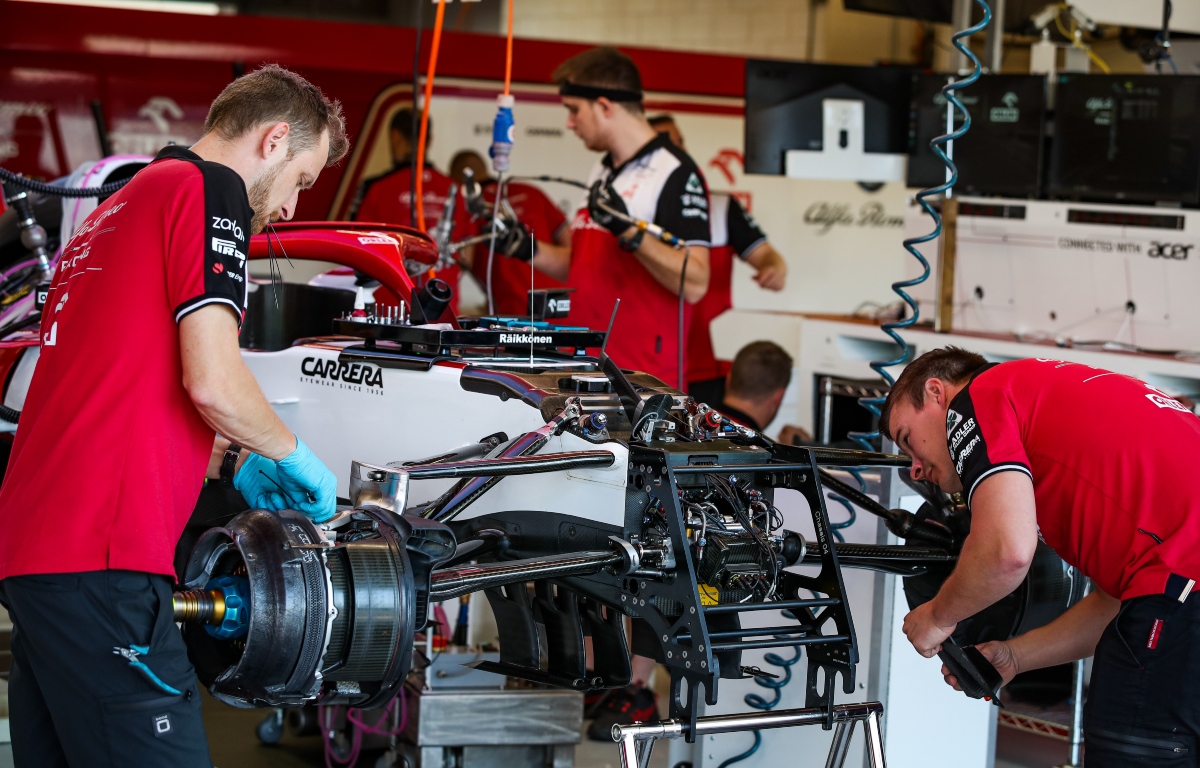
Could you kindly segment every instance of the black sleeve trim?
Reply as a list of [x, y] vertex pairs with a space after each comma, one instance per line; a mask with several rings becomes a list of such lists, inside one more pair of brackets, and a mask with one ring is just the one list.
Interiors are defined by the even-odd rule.
[[181, 303], [175, 310], [175, 319], [178, 324], [186, 315], [202, 307], [216, 303], [228, 306], [234, 313], [240, 327], [242, 319], [243, 308], [239, 306], [236, 302], [225, 297], [202, 295]]
[[736, 197], [730, 196], [726, 217], [727, 221], [728, 242], [732, 249], [740, 258], [745, 259], [757, 245], [766, 240], [766, 235], [746, 212]]
[[738, 257], [744, 261], [748, 259], [751, 254], [761, 245], [767, 242], [767, 237], [763, 236], [754, 242], [743, 251], [737, 253]]
[[1019, 471], [1029, 476], [1031, 480], [1033, 479], [1032, 472], [1027, 466], [1017, 463], [1002, 463], [994, 466], [983, 473], [975, 480], [968, 491], [967, 496], [968, 508], [971, 504], [971, 500], [976, 489], [983, 480], [997, 473], [1008, 471]]

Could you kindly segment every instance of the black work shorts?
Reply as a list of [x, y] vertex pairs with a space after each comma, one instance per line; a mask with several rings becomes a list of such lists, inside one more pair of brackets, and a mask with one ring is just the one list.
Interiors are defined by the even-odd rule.
[[1122, 768], [1153, 765], [1162, 768], [1195, 768], [1200, 723], [1200, 595], [1194, 594], [1184, 604], [1167, 595], [1152, 595], [1124, 601], [1116, 618], [1109, 624], [1097, 646], [1083, 722], [1086, 768]]
[[[11, 577], [0, 581], [0, 601], [9, 611], [13, 624], [9, 701], [12, 745], [16, 768], [116, 768], [120, 766], [188, 768], [212, 768], [202, 721], [198, 684], [181, 635], [173, 621], [170, 580], [160, 575], [112, 570], [77, 573]], [[135, 666], [128, 657], [113, 653], [115, 649], [134, 649]]]

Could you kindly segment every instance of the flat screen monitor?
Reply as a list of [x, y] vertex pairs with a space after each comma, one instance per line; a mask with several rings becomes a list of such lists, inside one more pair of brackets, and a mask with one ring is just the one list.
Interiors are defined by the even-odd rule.
[[[953, 0], [843, 0], [845, 10], [890, 15], [948, 24], [952, 23]], [[1048, 0], [1007, 0], [1004, 12], [1004, 23], [1005, 31], [1014, 32], [1031, 31], [1030, 17], [1046, 6]], [[981, 14], [977, 4], [972, 3], [972, 23], [979, 22]]]
[[[955, 190], [961, 194], [1035, 197], [1040, 195], [1046, 107], [1046, 77], [1038, 75], [986, 75], [958, 93], [973, 122], [966, 136], [954, 143], [953, 157], [960, 174]], [[907, 180], [909, 187], [926, 188], [945, 183], [945, 167], [930, 147], [931, 140], [947, 132], [947, 103], [940, 89], [948, 82], [945, 75], [918, 75], [914, 78], [913, 103], [910, 127], [910, 155]], [[962, 126], [959, 118], [954, 126]]]
[[782, 175], [785, 171], [785, 153], [789, 150], [821, 150], [823, 146], [823, 100], [827, 98], [858, 99], [864, 102], [864, 151], [903, 154], [907, 152], [908, 134], [908, 116], [914, 68], [885, 66], [863, 67], [760, 60], [747, 60], [746, 65], [745, 115], [745, 168], [747, 173]]
[[1200, 76], [1110, 75], [1059, 74], [1055, 100], [1054, 136], [1050, 150], [1047, 193], [1053, 197], [1083, 200], [1200, 203]]

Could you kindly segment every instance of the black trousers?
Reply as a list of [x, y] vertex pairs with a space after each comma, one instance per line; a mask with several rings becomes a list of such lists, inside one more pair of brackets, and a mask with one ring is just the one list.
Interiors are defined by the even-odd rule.
[[1200, 730], [1200, 594], [1194, 594], [1182, 604], [1168, 595], [1147, 596], [1124, 601], [1118, 615], [1106, 629], [1096, 649], [1090, 687], [1084, 714], [1085, 768], [1122, 768], [1153, 765], [1165, 768], [1191, 768], [1198, 765], [1196, 752]]
[[[17, 768], [115, 768], [119, 766], [203, 768], [212, 767], [202, 721], [198, 684], [181, 636], [173, 621], [170, 580], [162, 576], [126, 571], [98, 571], [82, 573], [11, 577], [0, 581], [0, 602], [8, 609], [14, 626], [11, 645], [13, 657], [9, 686], [12, 747]], [[116, 648], [132, 650], [133, 660], [145, 665], [143, 669], [132, 664], [129, 657], [113, 653]]]

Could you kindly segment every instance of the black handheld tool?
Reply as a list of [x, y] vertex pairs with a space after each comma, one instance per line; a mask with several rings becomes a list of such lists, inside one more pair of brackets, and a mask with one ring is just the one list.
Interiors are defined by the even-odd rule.
[[942, 650], [937, 654], [957, 680], [964, 693], [971, 698], [989, 700], [1000, 707], [999, 693], [1004, 681], [999, 673], [975, 646], [961, 647], [949, 637], [942, 645]]

